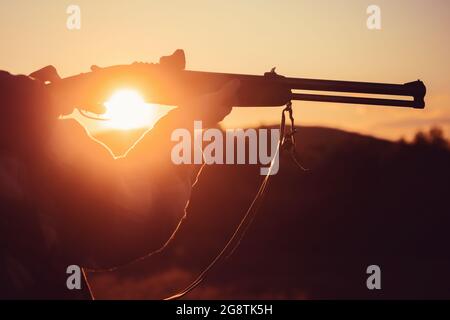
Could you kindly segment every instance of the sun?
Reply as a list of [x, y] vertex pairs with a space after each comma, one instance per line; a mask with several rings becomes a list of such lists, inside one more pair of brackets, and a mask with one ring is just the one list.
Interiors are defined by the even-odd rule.
[[138, 128], [147, 127], [153, 124], [157, 116], [156, 108], [150, 104], [146, 103], [137, 91], [127, 89], [123, 89], [114, 93], [108, 101], [104, 103], [107, 112], [101, 116], [107, 119], [104, 123], [104, 125], [110, 128], [124, 130], [136, 129]]

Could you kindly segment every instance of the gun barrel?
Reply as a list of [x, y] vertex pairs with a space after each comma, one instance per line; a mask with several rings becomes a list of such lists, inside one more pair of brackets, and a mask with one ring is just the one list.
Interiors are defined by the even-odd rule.
[[326, 102], [356, 104], [361, 104], [385, 106], [410, 107], [423, 109], [425, 106], [424, 98], [426, 93], [426, 87], [420, 80], [404, 84], [393, 84], [346, 81], [326, 80], [286, 78], [285, 83], [293, 90], [328, 91], [333, 92], [365, 94], [388, 95], [403, 96], [412, 98], [412, 100], [400, 99], [374, 98], [362, 97], [353, 97], [334, 95], [321, 95], [315, 94], [293, 93], [291, 98], [295, 100]]

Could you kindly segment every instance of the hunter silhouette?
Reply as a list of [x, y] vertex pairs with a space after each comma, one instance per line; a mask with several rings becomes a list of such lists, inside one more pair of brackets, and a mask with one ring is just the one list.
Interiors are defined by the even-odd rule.
[[[240, 84], [235, 82], [229, 83], [216, 93], [205, 96], [197, 101], [186, 101], [190, 106], [186, 112], [182, 108], [174, 109], [165, 116], [130, 149], [124, 157], [115, 158], [105, 146], [91, 138], [83, 126], [74, 119], [61, 119], [60, 116], [70, 114], [74, 107], [54, 102], [45, 89], [45, 83], [58, 81], [59, 77], [54, 67], [47, 67], [28, 76], [16, 76], [0, 71], [1, 129], [0, 152], [0, 199], [1, 203], [0, 226], [1, 245], [0, 252], [0, 298], [77, 299], [92, 298], [87, 283], [84, 279], [81, 290], [69, 290], [66, 286], [66, 269], [70, 264], [92, 269], [110, 269], [160, 250], [170, 238], [183, 218], [198, 168], [190, 165], [174, 165], [169, 157], [173, 145], [169, 136], [175, 128], [192, 128], [193, 120], [203, 120], [205, 124], [214, 125], [220, 121], [232, 110], [228, 102]], [[169, 64], [176, 68], [185, 68], [184, 53], [179, 49], [171, 56], [161, 58], [160, 63]]]

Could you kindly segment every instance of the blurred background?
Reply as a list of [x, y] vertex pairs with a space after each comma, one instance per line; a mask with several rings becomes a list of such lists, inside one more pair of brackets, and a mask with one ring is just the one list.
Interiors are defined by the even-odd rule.
[[[448, 248], [450, 241], [450, 204], [448, 199], [450, 175], [450, 151], [448, 142], [438, 128], [418, 133], [410, 143], [403, 140], [393, 142], [335, 129], [319, 127], [298, 127], [297, 150], [301, 164], [309, 170], [305, 172], [295, 165], [287, 152], [280, 155], [280, 171], [272, 177], [261, 209], [242, 242], [233, 255], [215, 268], [201, 286], [188, 295], [189, 299], [450, 299], [450, 256]], [[187, 286], [207, 266], [223, 247], [252, 201], [262, 180], [258, 165], [211, 165], [205, 167], [192, 196], [187, 212], [187, 218], [174, 239], [163, 252], [113, 272], [89, 274], [96, 298], [121, 299], [160, 299], [171, 295]], [[128, 134], [108, 132], [96, 136], [118, 154], [122, 154], [142, 131], [130, 130]], [[381, 267], [381, 290], [368, 290], [366, 286], [366, 267], [374, 264]]]

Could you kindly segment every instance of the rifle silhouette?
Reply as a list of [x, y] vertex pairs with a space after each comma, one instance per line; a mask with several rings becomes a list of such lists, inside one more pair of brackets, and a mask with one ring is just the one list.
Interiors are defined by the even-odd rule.
[[240, 81], [241, 85], [234, 99], [230, 104], [237, 107], [261, 107], [282, 106], [293, 100], [383, 106], [405, 107], [421, 109], [425, 108], [425, 100], [426, 88], [423, 82], [419, 80], [403, 84], [394, 84], [348, 81], [295, 78], [286, 77], [279, 75], [273, 70], [262, 75], [233, 74], [182, 70], [162, 64], [135, 63], [130, 65], [122, 65], [103, 68], [93, 67], [91, 72], [69, 77], [47, 85], [54, 96], [63, 101], [84, 110], [99, 114], [104, 112], [103, 103], [119, 88], [132, 88], [138, 90], [147, 102], [165, 105], [177, 106], [193, 99], [198, 96], [218, 90], [227, 82], [236, 79]]

